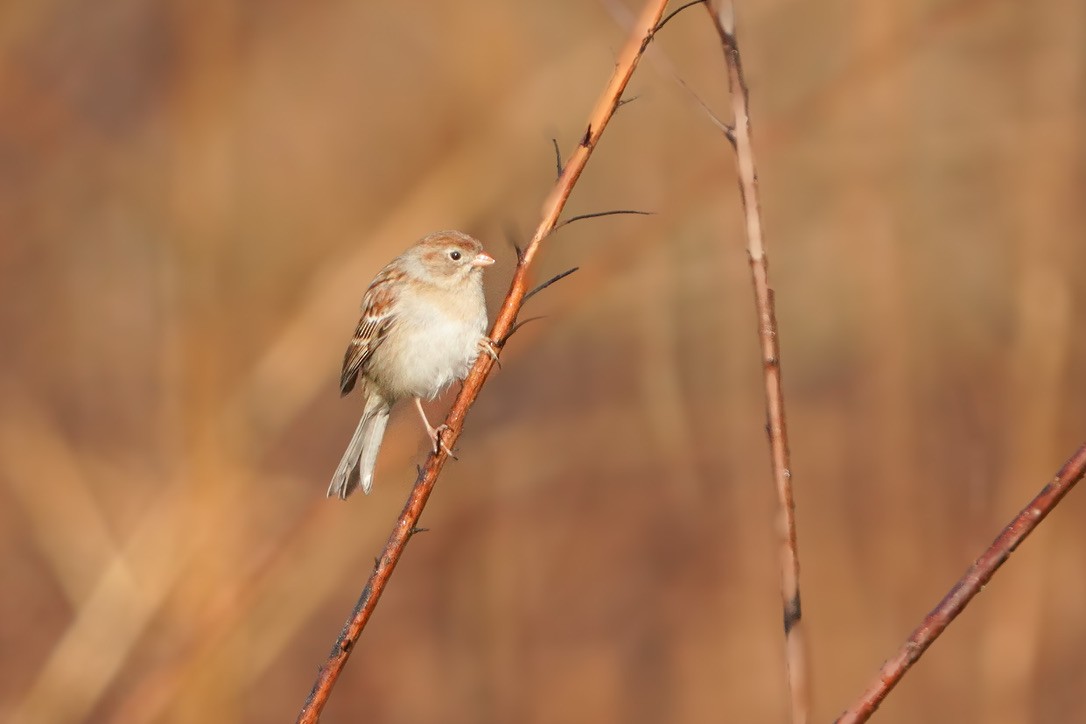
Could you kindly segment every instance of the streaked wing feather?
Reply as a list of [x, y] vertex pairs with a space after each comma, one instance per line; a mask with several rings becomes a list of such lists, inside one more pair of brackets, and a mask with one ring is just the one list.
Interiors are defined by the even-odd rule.
[[393, 320], [392, 310], [396, 275], [385, 268], [372, 282], [362, 301], [362, 314], [354, 335], [345, 352], [341, 377], [341, 397], [347, 394], [355, 387], [359, 373], [364, 373], [366, 365], [376, 350], [386, 338]]

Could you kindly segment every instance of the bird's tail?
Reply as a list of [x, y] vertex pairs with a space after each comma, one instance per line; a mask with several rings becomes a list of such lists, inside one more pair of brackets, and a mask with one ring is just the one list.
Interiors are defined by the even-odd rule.
[[367, 396], [363, 414], [344, 455], [333, 477], [327, 492], [328, 496], [338, 495], [341, 499], [345, 499], [360, 485], [367, 495], [372, 488], [373, 474], [377, 457], [389, 417], [391, 407], [381, 395], [371, 391]]

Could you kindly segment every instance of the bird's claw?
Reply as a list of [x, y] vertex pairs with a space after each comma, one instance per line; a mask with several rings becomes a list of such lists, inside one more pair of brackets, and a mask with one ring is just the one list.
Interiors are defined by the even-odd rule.
[[497, 366], [501, 369], [501, 364], [496, 346], [495, 345], [492, 340], [485, 336], [482, 336], [478, 342], [478, 347], [481, 353], [483, 353], [490, 357]]
[[450, 457], [455, 460], [459, 460], [453, 452], [442, 440], [441, 433], [451, 428], [446, 424], [442, 424], [435, 428], [427, 428], [432, 444], [431, 452], [435, 454], [442, 450]]

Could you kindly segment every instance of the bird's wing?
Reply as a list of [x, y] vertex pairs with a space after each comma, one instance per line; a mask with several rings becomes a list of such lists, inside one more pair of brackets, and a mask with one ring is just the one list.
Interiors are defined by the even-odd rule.
[[345, 352], [341, 377], [341, 396], [349, 393], [354, 387], [360, 372], [364, 372], [365, 368], [375, 351], [386, 338], [394, 320], [393, 309], [397, 286], [401, 280], [396, 272], [385, 268], [371, 283], [362, 301], [362, 313], [353, 337]]

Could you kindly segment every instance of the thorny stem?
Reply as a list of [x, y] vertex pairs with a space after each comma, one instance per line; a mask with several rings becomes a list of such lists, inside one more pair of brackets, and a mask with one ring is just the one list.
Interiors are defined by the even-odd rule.
[[[448, 428], [438, 452], [430, 455], [356, 604], [319, 673], [297, 719], [298, 724], [314, 724], [318, 719], [353, 648], [370, 617], [414, 529], [448, 456], [441, 448], [453, 446], [461, 433], [465, 416], [476, 399], [494, 364], [494, 360], [486, 354], [479, 355], [445, 421]], [[542, 241], [553, 231], [568, 198], [620, 101], [623, 91], [652, 39], [668, 0], [648, 0], [621, 54], [611, 77], [590, 115], [579, 145], [569, 159], [544, 203], [542, 217], [533, 237], [519, 257], [510, 288], [500, 309], [490, 335], [491, 340], [505, 340], [514, 325], [529, 288], [529, 271]]]

